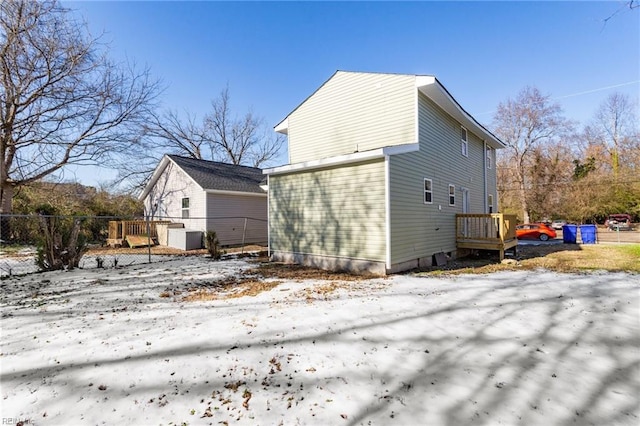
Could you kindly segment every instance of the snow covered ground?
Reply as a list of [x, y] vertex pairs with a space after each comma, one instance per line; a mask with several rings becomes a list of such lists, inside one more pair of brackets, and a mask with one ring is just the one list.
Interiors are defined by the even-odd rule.
[[[99, 256], [91, 255], [84, 255], [79, 263], [79, 267], [85, 269], [95, 268], [99, 267], [98, 262], [100, 261], [104, 267], [123, 266], [167, 261], [172, 259], [176, 256], [164, 255], [155, 255], [126, 253], [126, 254], [103, 255]], [[19, 256], [10, 256], [4, 255], [0, 250], [0, 277], [4, 277], [12, 275], [23, 275], [38, 272], [38, 268], [36, 265], [36, 252], [35, 248], [29, 248], [19, 253]]]
[[156, 264], [104, 270], [80, 270], [13, 277], [0, 281], [2, 325], [0, 364], [0, 411], [3, 424], [110, 425], [229, 424], [252, 425], [461, 425], [465, 424], [550, 425], [568, 424], [637, 425], [640, 421], [640, 275], [620, 273], [560, 274], [543, 271], [428, 278], [406, 275], [334, 284], [335, 291], [316, 291], [327, 287], [328, 281], [276, 281], [275, 287], [258, 295], [208, 301], [186, 302], [182, 298], [187, 288], [205, 287], [224, 276], [237, 276], [251, 265], [240, 260], [215, 261], [191, 257]]

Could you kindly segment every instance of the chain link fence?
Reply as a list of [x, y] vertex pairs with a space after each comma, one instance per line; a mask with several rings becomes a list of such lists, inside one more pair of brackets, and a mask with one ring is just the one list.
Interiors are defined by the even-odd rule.
[[[174, 217], [165, 217], [158, 219], [106, 216], [68, 216], [27, 215], [0, 215], [0, 277], [32, 273], [52, 269], [70, 269], [69, 266], [86, 269], [97, 268], [112, 268], [130, 265], [160, 262], [187, 255], [204, 256], [208, 253], [205, 247], [205, 235], [207, 231], [216, 231], [221, 249], [234, 253], [265, 250], [267, 243], [267, 223], [265, 219], [242, 217], [208, 217], [183, 219]], [[60, 258], [62, 263], [56, 263], [52, 258]]]

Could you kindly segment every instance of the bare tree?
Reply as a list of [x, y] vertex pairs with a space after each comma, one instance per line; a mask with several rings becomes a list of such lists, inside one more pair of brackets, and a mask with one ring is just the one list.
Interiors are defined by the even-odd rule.
[[55, 1], [3, 0], [0, 5], [0, 116], [2, 123], [0, 138], [0, 213], [11, 213], [11, 199], [16, 188], [52, 175], [68, 165], [105, 165], [117, 155], [130, 151], [139, 138], [142, 123], [146, 121], [159, 90], [158, 82], [150, 80], [148, 69], [138, 72], [134, 68], [113, 63], [106, 56], [105, 46], [89, 35], [84, 25], [74, 20], [68, 10], [63, 8]]
[[284, 141], [284, 137], [275, 135], [272, 130], [266, 127], [262, 118], [257, 117], [250, 111], [240, 118], [235, 118], [231, 116], [229, 90], [227, 86], [220, 94], [218, 98], [212, 101], [212, 111], [204, 118], [204, 130], [208, 138], [212, 158], [220, 158], [234, 164], [245, 164], [258, 167], [272, 159], [279, 153]]
[[556, 103], [551, 103], [549, 95], [543, 95], [536, 87], [525, 87], [514, 99], [510, 99], [499, 104], [493, 122], [494, 131], [508, 147], [500, 153], [499, 162], [499, 167], [510, 169], [513, 182], [516, 188], [515, 194], [520, 204], [520, 209], [525, 223], [530, 221], [530, 202], [532, 195], [531, 191], [542, 190], [532, 182], [532, 176], [536, 176], [534, 168], [541, 170], [539, 162], [541, 158], [539, 149], [544, 146], [556, 142], [571, 129], [571, 124], [562, 115], [561, 107]]
[[207, 151], [211, 143], [210, 139], [205, 135], [202, 124], [196, 123], [196, 117], [187, 112], [184, 120], [180, 117], [177, 112], [171, 111], [167, 111], [160, 115], [154, 115], [152, 121], [145, 125], [145, 136], [154, 140], [154, 145], [159, 155], [163, 155], [167, 151], [191, 158], [200, 159], [207, 157]]
[[563, 146], [554, 144], [546, 147], [538, 146], [533, 150], [530, 165], [527, 172], [529, 177], [530, 187], [526, 195], [527, 204], [530, 215], [530, 220], [539, 221], [546, 218], [551, 219], [557, 212], [561, 204], [559, 201], [563, 191], [557, 191], [569, 182], [571, 169], [567, 166], [571, 160]]
[[117, 167], [118, 173], [112, 184], [119, 187], [125, 191], [131, 193], [139, 191], [148, 181], [161, 158], [164, 154], [169, 153], [197, 159], [207, 159], [208, 143], [203, 133], [202, 124], [196, 123], [196, 117], [186, 113], [186, 119], [181, 117], [176, 111], [166, 111], [162, 113], [153, 113], [143, 127], [143, 137], [138, 141], [139, 149], [132, 152], [125, 158], [121, 158]]
[[167, 111], [154, 115], [144, 126], [144, 136], [140, 142], [140, 149], [133, 152], [118, 167], [118, 176], [115, 183], [125, 185], [129, 191], [139, 190], [145, 185], [162, 156], [167, 153], [198, 159], [261, 167], [275, 159], [284, 144], [285, 138], [281, 135], [276, 135], [271, 128], [265, 125], [264, 120], [250, 111], [241, 117], [234, 116], [230, 106], [229, 88], [227, 86], [217, 98], [211, 101], [211, 111], [200, 120], [186, 110], [183, 115], [175, 111]]
[[284, 142], [284, 137], [275, 135], [272, 129], [265, 125], [264, 120], [250, 111], [241, 117], [235, 117], [231, 111], [229, 90], [227, 86], [211, 104], [212, 110], [199, 122], [188, 111], [183, 119], [175, 112], [169, 111], [155, 117], [145, 128], [145, 134], [153, 143], [156, 158], [168, 152], [188, 157], [258, 167], [274, 159], [278, 154]]
[[637, 147], [638, 139], [637, 117], [635, 116], [633, 104], [627, 95], [619, 93], [613, 93], [601, 104], [590, 123], [585, 129], [585, 139], [591, 144], [600, 146], [608, 152], [609, 156], [610, 165], [614, 178], [618, 176], [620, 168], [620, 155], [624, 152]]
[[640, 132], [638, 128], [638, 118], [635, 112], [637, 107], [635, 103], [627, 96], [619, 93], [612, 93], [599, 106], [592, 119], [584, 129], [583, 135], [582, 158], [594, 158], [592, 169], [589, 174], [598, 190], [597, 196], [590, 196], [588, 200], [590, 207], [600, 215], [604, 215], [612, 213], [625, 213], [640, 214], [640, 151]]

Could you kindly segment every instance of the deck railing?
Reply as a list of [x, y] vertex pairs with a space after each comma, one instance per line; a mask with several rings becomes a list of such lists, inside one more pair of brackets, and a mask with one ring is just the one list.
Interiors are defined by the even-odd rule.
[[516, 231], [517, 217], [514, 215], [507, 215], [500, 213], [494, 213], [492, 214], [456, 214], [456, 242], [458, 248], [495, 250], [499, 250], [501, 259], [504, 257], [504, 250], [517, 246]]
[[136, 220], [132, 221], [109, 221], [109, 240], [124, 240], [127, 235], [136, 236], [146, 236], [148, 235], [152, 238], [157, 238], [157, 231], [156, 224], [165, 224], [172, 223], [169, 221], [155, 221]]

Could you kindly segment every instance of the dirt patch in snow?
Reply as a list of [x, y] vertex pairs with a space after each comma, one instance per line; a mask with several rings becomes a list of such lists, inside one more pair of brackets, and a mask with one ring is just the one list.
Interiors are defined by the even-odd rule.
[[[189, 302], [198, 301], [220, 300], [236, 298], [247, 296], [255, 296], [263, 292], [268, 291], [279, 285], [282, 281], [262, 281], [250, 278], [245, 279], [234, 277], [218, 282], [211, 288], [200, 288], [188, 290], [187, 295], [181, 297], [181, 300]], [[161, 297], [171, 297], [170, 293], [162, 293]]]
[[293, 264], [288, 264], [273, 262], [268, 262], [265, 258], [257, 259], [259, 266], [246, 272], [267, 278], [275, 278], [298, 281], [311, 280], [342, 281], [364, 281], [379, 277], [372, 275], [357, 275], [341, 272], [328, 271], [301, 265]]
[[258, 265], [246, 271], [241, 275], [228, 277], [211, 283], [202, 284], [184, 291], [176, 290], [172, 291], [168, 290], [161, 293], [161, 297], [171, 297], [178, 296], [176, 300], [190, 302], [197, 301], [220, 300], [249, 296], [255, 296], [263, 292], [272, 290], [285, 280], [297, 282], [314, 281], [315, 283], [293, 293], [290, 297], [294, 299], [301, 299], [310, 302], [329, 299], [331, 295], [339, 290], [356, 291], [380, 286], [370, 283], [373, 276], [355, 275], [339, 272], [328, 271], [300, 265], [269, 262], [266, 257], [262, 257], [253, 261]]

